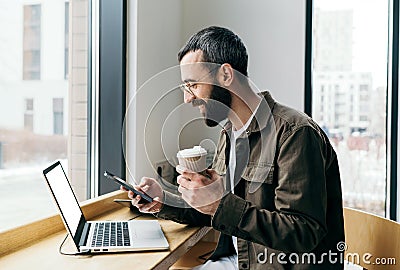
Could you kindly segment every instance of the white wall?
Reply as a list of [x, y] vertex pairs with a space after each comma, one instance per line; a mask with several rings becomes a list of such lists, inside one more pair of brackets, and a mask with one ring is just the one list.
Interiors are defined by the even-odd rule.
[[[130, 96], [135, 92], [134, 88], [141, 85], [152, 76], [165, 69], [177, 64], [176, 56], [177, 52], [191, 35], [206, 26], [217, 25], [228, 27], [240, 36], [247, 47], [249, 55], [249, 75], [253, 82], [261, 89], [269, 89], [274, 97], [280, 102], [303, 111], [304, 94], [305, 9], [305, 0], [255, 0], [251, 1], [239, 0], [204, 0], [200, 1], [192, 0], [137, 0], [137, 9], [132, 8], [130, 12], [137, 12], [137, 26], [133, 20], [130, 24], [130, 34], [134, 32], [137, 27], [137, 46], [130, 46], [130, 53], [137, 49], [136, 56], [130, 55], [130, 68], [136, 70], [130, 76]], [[138, 96], [139, 103], [136, 107], [135, 126], [131, 125], [128, 137], [137, 143], [128, 146], [131, 154], [129, 167], [135, 171], [136, 178], [146, 175], [154, 176], [154, 171], [149, 165], [146, 150], [151, 152], [150, 157], [152, 161], [164, 159], [159, 138], [161, 130], [155, 123], [145, 129], [145, 116], [151, 110], [150, 106], [161, 92], [158, 88], [163, 84], [160, 77], [151, 83], [147, 83]], [[215, 141], [219, 134], [219, 129], [206, 128], [202, 121], [197, 121], [184, 129], [178, 141], [171, 136], [169, 143], [172, 150], [177, 144], [186, 147], [196, 144], [207, 137]], [[181, 111], [180, 123], [168, 123], [168, 128], [177, 132], [186, 125], [187, 120], [200, 115], [196, 110], [188, 110], [180, 107]], [[159, 117], [159, 122], [165, 120], [165, 113], [169, 113], [171, 106], [177, 106], [182, 103], [182, 96], [177, 93], [176, 98], [171, 100], [169, 104], [160, 105], [158, 113], [151, 116], [155, 118]], [[144, 146], [144, 139], [153, 142], [147, 150]], [[131, 36], [130, 41], [135, 37]], [[133, 81], [136, 75], [136, 82]]]
[[305, 41], [305, 0], [254, 0], [250, 1], [242, 0], [204, 0], [200, 1], [192, 0], [184, 0], [184, 12], [183, 39], [187, 40], [191, 35], [202, 28], [212, 25], [227, 26], [241, 37], [247, 48], [249, 56], [249, 77], [259, 89], [269, 89], [276, 100], [303, 111], [304, 95], [304, 63]]
[[[182, 5], [181, 0], [160, 1], [156, 0], [130, 1], [129, 58], [129, 100], [133, 101], [128, 110], [129, 117], [128, 138], [136, 143], [131, 144], [129, 140], [127, 145], [128, 161], [128, 168], [136, 180], [140, 180], [143, 175], [154, 176], [155, 172], [152, 166], [154, 162], [165, 159], [161, 144], [162, 125], [171, 108], [178, 106], [182, 101], [181, 92], [175, 91], [159, 102], [159, 98], [165, 95], [168, 91], [179, 83], [179, 77], [177, 72], [165, 70], [178, 64], [176, 54], [181, 46], [181, 22]], [[177, 121], [167, 128], [176, 131], [179, 125]], [[177, 138], [171, 137], [167, 138], [172, 142]]]

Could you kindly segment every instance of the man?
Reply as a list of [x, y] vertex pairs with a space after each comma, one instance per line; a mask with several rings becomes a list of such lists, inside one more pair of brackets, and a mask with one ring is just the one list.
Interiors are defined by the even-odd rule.
[[210, 226], [221, 232], [217, 248], [208, 261], [196, 269], [343, 269], [343, 253], [336, 246], [344, 240], [341, 186], [337, 157], [327, 137], [318, 125], [303, 113], [277, 103], [268, 92], [256, 93], [251, 89], [247, 76], [247, 66], [248, 58], [246, 49], [239, 37], [226, 28], [212, 26], [202, 30], [192, 36], [178, 54], [184, 91], [184, 101], [198, 107], [208, 126], [215, 126], [224, 119], [229, 119], [222, 131], [212, 167], [207, 171], [208, 177], [178, 166], [177, 170], [181, 173], [177, 180], [181, 198], [166, 191], [153, 179], [144, 177], [137, 188], [156, 198], [152, 203], [138, 204], [140, 197], [133, 198], [131, 193], [132, 202], [141, 212], [154, 213], [159, 217], [198, 226]]

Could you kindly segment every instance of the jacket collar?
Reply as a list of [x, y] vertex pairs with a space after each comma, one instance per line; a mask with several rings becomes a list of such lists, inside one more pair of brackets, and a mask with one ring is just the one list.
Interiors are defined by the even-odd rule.
[[[258, 94], [262, 97], [261, 102], [248, 128], [239, 138], [244, 138], [250, 135], [251, 133], [260, 131], [264, 129], [268, 124], [272, 115], [272, 111], [276, 103], [276, 102], [272, 97], [269, 91], [265, 91]], [[221, 132], [230, 134], [232, 127], [232, 123], [228, 120], [224, 126]]]

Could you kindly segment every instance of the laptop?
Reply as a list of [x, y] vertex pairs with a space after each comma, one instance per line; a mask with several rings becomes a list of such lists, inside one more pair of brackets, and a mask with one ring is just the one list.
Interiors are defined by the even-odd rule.
[[86, 220], [80, 207], [60, 161], [58, 161], [42, 171], [57, 206], [65, 226], [75, 245], [78, 252], [121, 252], [134, 251], [157, 250], [165, 250], [170, 247], [157, 220], [141, 220], [119, 221], [86, 221]]

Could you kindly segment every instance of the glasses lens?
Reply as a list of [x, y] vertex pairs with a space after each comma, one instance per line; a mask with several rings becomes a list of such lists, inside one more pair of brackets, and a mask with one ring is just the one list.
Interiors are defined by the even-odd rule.
[[194, 96], [193, 92], [191, 91], [189, 85], [187, 84], [181, 84], [180, 87], [181, 90], [193, 96]]

